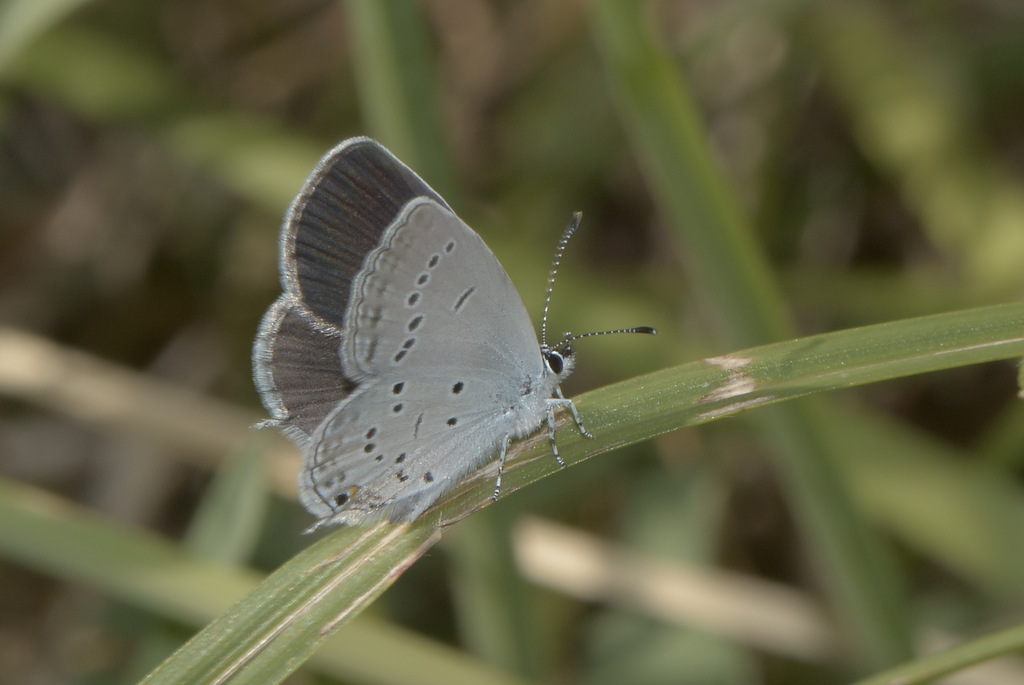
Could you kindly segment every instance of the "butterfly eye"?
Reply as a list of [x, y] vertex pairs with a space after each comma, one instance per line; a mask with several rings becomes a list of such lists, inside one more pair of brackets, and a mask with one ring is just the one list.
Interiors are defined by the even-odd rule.
[[543, 352], [546, 365], [553, 373], [557, 375], [561, 374], [564, 368], [563, 356], [561, 352], [552, 350]]

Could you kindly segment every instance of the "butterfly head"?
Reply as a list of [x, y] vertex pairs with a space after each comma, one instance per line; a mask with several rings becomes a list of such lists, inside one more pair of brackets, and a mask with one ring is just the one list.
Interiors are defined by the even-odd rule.
[[544, 363], [546, 371], [556, 376], [560, 381], [568, 376], [572, 371], [574, 367], [574, 349], [565, 341], [560, 347], [554, 348], [544, 345], [541, 346], [541, 353]]
[[580, 224], [582, 213], [576, 212], [559, 240], [549, 275], [541, 325], [541, 352], [546, 372], [555, 375], [560, 382], [572, 372], [574, 365], [574, 351], [571, 342], [580, 338], [619, 333], [637, 333], [656, 334], [655, 328], [647, 327], [640, 327], [588, 333], [577, 335], [566, 332], [558, 345], [552, 347], [547, 344], [547, 321], [553, 289], [557, 274], [566, 246]]

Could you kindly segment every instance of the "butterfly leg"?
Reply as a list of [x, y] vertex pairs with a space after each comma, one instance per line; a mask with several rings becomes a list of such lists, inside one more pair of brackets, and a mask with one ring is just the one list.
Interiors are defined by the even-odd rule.
[[554, 412], [557, 407], [567, 407], [570, 411], [582, 435], [589, 438], [595, 437], [587, 431], [584, 427], [574, 404], [571, 400], [565, 398], [560, 389], [556, 387], [557, 399], [551, 399], [547, 400], [547, 421], [549, 432], [549, 438], [553, 454], [561, 467], [565, 468], [565, 463], [558, 452], [555, 434], [555, 419]]
[[503, 470], [507, 451], [512, 437], [506, 435], [501, 442], [498, 463], [498, 471], [494, 491], [492, 497], [492, 501], [497, 501], [501, 487]]
[[556, 393], [559, 399], [553, 401], [559, 406], [563, 406], [568, 407], [581, 434], [586, 438], [593, 439], [595, 436], [586, 429], [583, 424], [577, 409], [573, 401], [564, 397], [560, 387], [556, 387]]

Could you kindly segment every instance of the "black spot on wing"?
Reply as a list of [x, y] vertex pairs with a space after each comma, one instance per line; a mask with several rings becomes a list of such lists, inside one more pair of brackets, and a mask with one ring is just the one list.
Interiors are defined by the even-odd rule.
[[470, 287], [458, 297], [453, 306], [454, 312], [459, 312], [476, 290], [476, 287]]

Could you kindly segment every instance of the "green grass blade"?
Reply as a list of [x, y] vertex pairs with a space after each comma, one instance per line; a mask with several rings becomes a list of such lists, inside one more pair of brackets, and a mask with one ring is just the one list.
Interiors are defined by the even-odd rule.
[[858, 681], [852, 685], [922, 685], [933, 682], [942, 677], [994, 658], [1024, 651], [1024, 624], [985, 636], [941, 653], [920, 658], [914, 661]]
[[[965, 311], [861, 328], [765, 346], [715, 359], [704, 360], [622, 383], [581, 397], [577, 403], [598, 439], [586, 442], [571, 429], [559, 432], [566, 463], [577, 463], [587, 457], [679, 427], [701, 423], [761, 406], [813, 393], [962, 365], [1017, 356], [1024, 352], [1024, 305], [1014, 304]], [[508, 469], [504, 496], [533, 481], [559, 471], [541, 434], [516, 445]], [[455, 495], [442, 508], [442, 518], [453, 521], [488, 503], [493, 486], [493, 469], [484, 469], [460, 487]], [[310, 634], [291, 630], [282, 636], [310, 639]], [[238, 619], [230, 615], [214, 623], [233, 625]], [[339, 610], [338, 606], [326, 612], [318, 611], [319, 620]], [[198, 639], [196, 649], [207, 654], [204, 642]], [[267, 647], [271, 655], [277, 644]], [[404, 539], [398, 535], [392, 544]]]
[[152, 685], [167, 683], [279, 683], [305, 662], [335, 630], [358, 613], [388, 587], [411, 564], [436, 542], [439, 536], [435, 523], [421, 519], [418, 523], [393, 526], [383, 523], [370, 528], [337, 530], [306, 549], [279, 569], [226, 613], [208, 626], [146, 678], [145, 683]]
[[705, 317], [718, 324], [725, 337], [736, 346], [748, 346], [790, 337], [785, 309], [767, 265], [752, 239], [738, 201], [712, 161], [696, 104], [681, 84], [680, 75], [668, 55], [664, 54], [642, 26], [638, 4], [606, 0], [590, 4], [595, 38], [605, 57], [607, 77], [621, 112], [621, 117], [659, 203], [685, 234], [690, 269], [700, 278], [700, 286], [708, 295]]
[[965, 580], [986, 595], [1018, 602], [1024, 597], [1024, 494], [1013, 476], [977, 460], [976, 455], [959, 451], [931, 435], [913, 429], [900, 422], [846, 407], [842, 414], [830, 412], [825, 418], [844, 475], [857, 499], [875, 521], [921, 555]]
[[96, 514], [49, 494], [7, 479], [0, 479], [0, 547], [5, 557], [52, 576], [88, 586], [115, 598], [185, 624], [200, 625], [227, 608], [258, 581], [258, 574], [194, 557], [154, 535], [112, 524]]
[[254, 435], [251, 441], [219, 467], [190, 522], [184, 543], [191, 552], [206, 559], [241, 565], [249, 560], [264, 526], [269, 494], [267, 483], [268, 456], [264, 435]]
[[[118, 526], [49, 494], [0, 478], [0, 550], [4, 557], [70, 582], [86, 585], [117, 599], [186, 625], [202, 625], [222, 615], [151, 675], [151, 682], [212, 683], [236, 670], [248, 655], [252, 660], [236, 682], [275, 682], [309, 658], [313, 650], [326, 640], [328, 644], [310, 659], [313, 668], [336, 679], [401, 685], [408, 682], [509, 684], [516, 681], [488, 668], [443, 645], [364, 616], [333, 634], [320, 634], [318, 627], [357, 612], [435, 539], [426, 522], [382, 550], [380, 544], [395, 539], [396, 531], [339, 531], [320, 540], [262, 583], [256, 572], [202, 559], [152, 534]], [[343, 573], [349, 579], [305, 612], [296, 610], [313, 594], [338, 581]], [[270, 632], [277, 636], [270, 653], [258, 653]]]
[[363, 117], [368, 131], [385, 144], [401, 159], [425, 179], [454, 206], [459, 206], [457, 187], [445, 152], [437, 98], [438, 82], [433, 68], [434, 60], [428, 29], [419, 4], [392, 0], [350, 0], [347, 4], [355, 41], [354, 65]]
[[[722, 357], [694, 362], [579, 396], [577, 405], [597, 439], [585, 441], [571, 428], [558, 431], [564, 459], [569, 463], [662, 433], [804, 395], [957, 366], [1024, 355], [1024, 304], [1009, 304], [877, 325], [765, 346]], [[210, 682], [235, 671], [265, 683], [284, 676], [304, 661], [338, 624], [337, 619], [354, 615], [436, 540], [435, 515], [410, 526], [336, 531], [294, 558], [156, 671], [151, 682], [175, 681]], [[17, 486], [2, 484], [0, 497], [0, 544], [6, 555], [56, 575], [88, 583], [121, 598], [186, 622], [198, 622], [246, 589], [235, 569], [194, 559], [149, 536], [134, 534], [131, 539], [47, 496], [26, 496]], [[514, 446], [502, 496], [558, 470], [542, 432]], [[460, 486], [440, 512], [444, 519], [456, 519], [489, 502], [493, 484], [493, 464]], [[367, 670], [387, 665], [363, 663]]]
[[[671, 431], [821, 392], [846, 388], [965, 365], [1012, 358], [1024, 352], [1024, 304], [1015, 303], [928, 316], [829, 333], [744, 350], [720, 357], [700, 360], [605, 387], [573, 398], [594, 440], [583, 439], [573, 427], [571, 418], [560, 416], [559, 449], [567, 465]], [[511, 447], [503, 481], [502, 496], [560, 470], [551, 453], [543, 430]], [[458, 519], [488, 502], [493, 488], [493, 468], [484, 468], [469, 479], [443, 509], [444, 520]]]
[[[705, 310], [735, 347], [790, 337], [781, 296], [736, 200], [707, 150], [707, 136], [695, 105], [671, 59], [644, 28], [638, 4], [599, 0], [590, 4], [595, 37], [604, 55], [610, 87], [619, 104], [625, 128], [630, 135], [656, 197], [673, 222], [698, 281]], [[911, 656], [910, 631], [896, 569], [858, 515], [841, 480], [814, 408], [798, 403], [756, 416], [770, 443], [793, 510], [814, 551], [835, 610], [869, 663], [876, 665], [897, 663]]]

